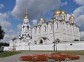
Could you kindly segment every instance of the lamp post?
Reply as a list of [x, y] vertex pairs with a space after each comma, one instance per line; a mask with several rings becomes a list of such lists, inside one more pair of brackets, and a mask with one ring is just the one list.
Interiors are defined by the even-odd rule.
[[30, 50], [30, 42], [28, 43], [29, 47], [29, 52]]
[[56, 44], [55, 40], [54, 29], [54, 22], [55, 18], [51, 18], [53, 19], [52, 25], [53, 23], [53, 43], [54, 45], [53, 46], [55, 52], [55, 45], [56, 47], [55, 42]]
[[54, 29], [54, 24], [55, 18], [51, 18], [53, 19], [53, 42], [54, 46], [53, 44], [54, 50], [55, 52], [55, 48], [57, 53], [57, 42], [59, 42], [59, 39], [56, 39], [55, 41]]

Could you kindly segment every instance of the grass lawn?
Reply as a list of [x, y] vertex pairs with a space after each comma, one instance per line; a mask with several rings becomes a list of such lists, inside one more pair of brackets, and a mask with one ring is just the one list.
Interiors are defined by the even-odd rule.
[[[84, 55], [84, 51], [57, 51], [57, 53], [65, 53], [65, 54], [70, 54], [70, 55]], [[54, 52], [54, 51], [31, 50], [31, 51], [27, 51], [27, 52]], [[25, 52], [24, 50], [23, 52]], [[55, 52], [56, 52], [56, 51]]]
[[15, 51], [17, 52], [13, 51], [15, 52], [5, 51], [4, 52], [0, 52], [0, 58], [11, 56], [17, 54], [22, 53], [20, 52]]
[[58, 52], [67, 54], [74, 55], [84, 55], [84, 51], [58, 51]]
[[[0, 52], [0, 58], [11, 56], [17, 54], [21, 53], [22, 52], [34, 52], [32, 53], [36, 52], [39, 53], [37, 52], [42, 52], [42, 53], [46, 52], [50, 52], [51, 53], [52, 52], [53, 54], [53, 51], [16, 51], [12, 52], [10, 51], [6, 51], [4, 52]], [[84, 55], [84, 51], [59, 51], [56, 53], [63, 53], [73, 55]]]

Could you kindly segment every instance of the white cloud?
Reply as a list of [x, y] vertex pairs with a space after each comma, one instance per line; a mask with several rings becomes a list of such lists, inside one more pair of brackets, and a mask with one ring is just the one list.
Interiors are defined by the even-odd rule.
[[0, 41], [1, 42], [9, 42], [12, 38], [16, 38], [18, 36], [15, 34], [5, 34], [4, 39]]
[[76, 8], [73, 13], [75, 13], [73, 14], [77, 17], [79, 17], [79, 16], [84, 14], [84, 6], [79, 6], [81, 7]]
[[80, 31], [84, 31], [84, 5], [83, 5], [79, 7], [74, 10], [73, 12], [76, 18], [76, 22], [78, 26], [79, 24]]
[[84, 0], [74, 0], [77, 4], [82, 5], [84, 5]]
[[8, 14], [6, 13], [0, 13], [0, 25], [4, 28], [6, 28], [12, 25], [11, 24], [7, 19], [8, 19]]
[[2, 4], [0, 4], [0, 9], [4, 8], [4, 5]]
[[79, 26], [83, 25], [84, 27], [83, 23], [84, 25], [84, 15], [80, 15], [76, 20], [78, 20], [76, 22]]
[[81, 37], [84, 37], [84, 31], [83, 31], [81, 32], [80, 33]]
[[30, 19], [35, 19], [42, 15], [43, 14], [44, 14], [49, 11], [53, 9], [57, 9], [59, 6], [60, 0], [16, 0], [16, 4], [12, 12], [12, 15], [18, 18], [21, 18], [25, 15], [23, 15], [25, 11], [26, 8], [28, 8], [28, 14]]
[[5, 34], [4, 39], [0, 41], [1, 42], [7, 42], [11, 39], [16, 36], [16, 32], [10, 28], [12, 26], [10, 22], [8, 20], [9, 14], [7, 13], [0, 13], [0, 26], [1, 24], [3, 31], [4, 29]]
[[32, 20], [32, 21], [34, 25], [37, 24], [37, 20]]
[[80, 5], [80, 6], [73, 11], [74, 14], [76, 18], [76, 19], [77, 26], [78, 24], [81, 32], [80, 34], [82, 35], [80, 35], [82, 40], [83, 38], [84, 40], [84, 0], [74, 0], [74, 2], [75, 2]]
[[82, 31], [81, 33], [80, 31], [81, 40], [84, 40], [84, 31]]

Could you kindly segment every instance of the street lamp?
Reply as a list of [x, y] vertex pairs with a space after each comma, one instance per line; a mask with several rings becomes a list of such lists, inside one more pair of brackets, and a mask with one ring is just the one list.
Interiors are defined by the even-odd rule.
[[58, 39], [55, 40], [54, 29], [54, 24], [55, 18], [51, 18], [53, 19], [53, 42], [54, 46], [53, 44], [54, 50], [55, 52], [55, 48], [57, 53], [57, 42], [61, 41]]
[[[54, 22], [55, 18], [51, 18], [53, 19], [53, 42], [54, 46], [53, 44], [54, 50], [54, 52], [56, 48], [56, 52], [57, 52], [57, 41], [55, 40], [54, 29]], [[55, 47], [55, 46], [56, 46], [56, 47]]]
[[57, 53], [57, 44], [58, 40], [54, 40], [53, 45], [54, 43], [54, 50], [55, 52], [55, 48]]
[[30, 42], [28, 43], [29, 47], [29, 52], [30, 50]]

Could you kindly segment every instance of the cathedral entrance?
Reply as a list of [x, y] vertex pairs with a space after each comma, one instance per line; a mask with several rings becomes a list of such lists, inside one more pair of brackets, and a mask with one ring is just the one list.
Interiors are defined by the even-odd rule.
[[47, 44], [47, 40], [48, 41], [50, 40], [46, 37], [40, 37], [39, 39], [38, 37], [37, 43], [40, 44]]
[[39, 44], [43, 44], [43, 40], [41, 39], [39, 43]]

